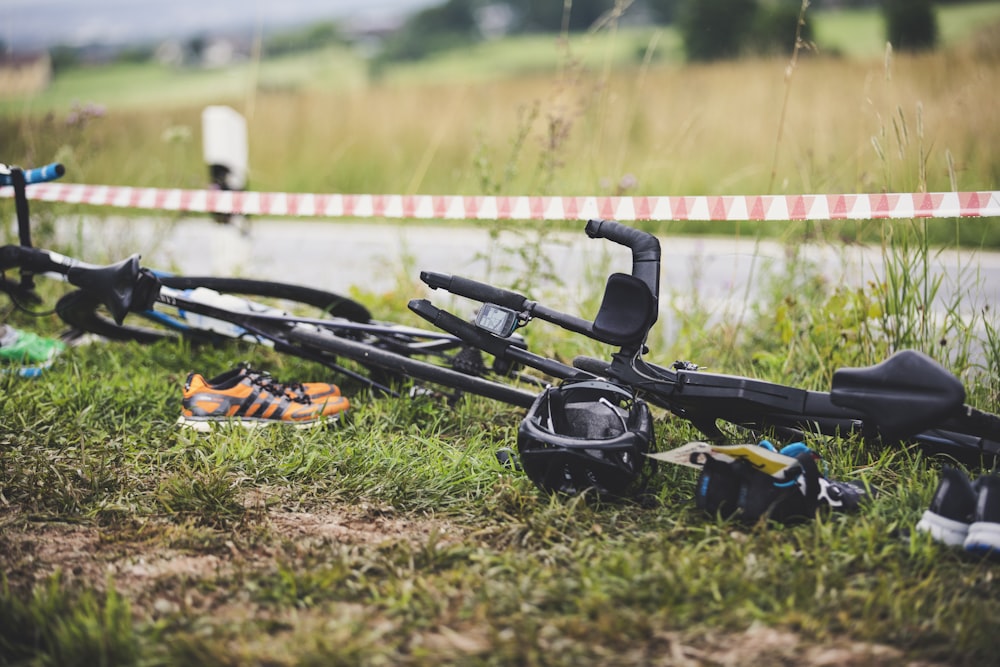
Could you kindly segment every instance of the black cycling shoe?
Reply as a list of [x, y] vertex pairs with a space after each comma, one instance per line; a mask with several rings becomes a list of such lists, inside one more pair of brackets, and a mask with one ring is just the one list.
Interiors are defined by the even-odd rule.
[[695, 495], [695, 502], [697, 507], [713, 515], [720, 515], [724, 518], [728, 518], [740, 510], [739, 501], [741, 482], [741, 471], [736, 467], [707, 456], [704, 462], [697, 484]]
[[851, 512], [855, 511], [870, 498], [870, 489], [865, 485], [856, 481], [843, 482], [831, 480], [822, 477], [819, 479], [820, 489], [818, 499], [820, 506], [826, 506], [835, 511], [842, 512]]
[[963, 543], [964, 549], [969, 552], [996, 557], [1000, 557], [1000, 475], [990, 474], [979, 478], [975, 484], [977, 493], [971, 522], [968, 528], [968, 532]]
[[940, 481], [929, 508], [923, 514], [916, 527], [918, 531], [927, 532], [934, 540], [950, 546], [961, 546], [965, 543], [976, 508], [977, 494], [966, 474], [958, 468], [946, 466], [942, 470]]
[[752, 523], [764, 518], [784, 523], [803, 521], [814, 517], [817, 511], [854, 512], [870, 498], [872, 492], [862, 483], [829, 480], [820, 473], [814, 453], [803, 445], [797, 444], [781, 450], [795, 462], [774, 475], [765, 473], [745, 458], [724, 462], [707, 455], [694, 493], [696, 506], [712, 514], [735, 518], [745, 523]]

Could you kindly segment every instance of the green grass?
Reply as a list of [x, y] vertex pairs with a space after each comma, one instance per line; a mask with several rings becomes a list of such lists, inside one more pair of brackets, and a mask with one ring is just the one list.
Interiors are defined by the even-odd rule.
[[[245, 358], [283, 378], [329, 379], [317, 366], [247, 345], [203, 350], [168, 341], [154, 346], [98, 344], [72, 349], [38, 380], [0, 375], [0, 571], [0, 664], [300, 664], [644, 665], [671, 656], [709, 663], [776, 664], [794, 654], [807, 663], [835, 651], [840, 665], [897, 664], [914, 659], [943, 664], [986, 664], [994, 655], [1000, 605], [996, 563], [968, 557], [910, 533], [935, 488], [939, 464], [901, 447], [872, 448], [847, 439], [812, 440], [833, 479], [864, 479], [880, 490], [876, 500], [857, 515], [827, 515], [797, 526], [738, 524], [703, 515], [692, 504], [696, 472], [664, 464], [654, 474], [646, 503], [599, 504], [542, 496], [522, 474], [497, 464], [496, 449], [513, 445], [520, 411], [472, 396], [449, 407], [433, 399], [374, 398], [348, 380], [341, 383], [354, 404], [348, 421], [323, 431], [189, 433], [174, 426], [183, 379], [191, 369], [213, 374]], [[1000, 348], [986, 340], [977, 360], [948, 354], [981, 329], [963, 329], [959, 312], [925, 328], [918, 325], [931, 291], [918, 283], [922, 264], [933, 260], [918, 227], [887, 250], [902, 263], [880, 284], [849, 291], [823, 284], [801, 263], [790, 276], [760, 274], [771, 285], [766, 301], [748, 312], [741, 325], [692, 320], [682, 341], [650, 340], [652, 360], [664, 361], [682, 353], [713, 368], [821, 389], [834, 366], [875, 362], [897, 345], [931, 351], [967, 379], [972, 403], [996, 411]], [[532, 330], [531, 347], [566, 355], [582, 351], [582, 340], [541, 327]], [[690, 427], [657, 412], [658, 450], [670, 449], [697, 437]], [[391, 320], [410, 292], [364, 299]], [[45, 332], [57, 332], [59, 322], [13, 314], [7, 322]], [[905, 331], [885, 328], [884, 322], [915, 325]], [[936, 343], [943, 334], [951, 341], [946, 351]]]
[[[541, 496], [523, 475], [497, 464], [496, 449], [513, 446], [521, 411], [470, 396], [449, 407], [433, 400], [381, 399], [306, 362], [245, 345], [209, 350], [162, 342], [154, 346], [100, 344], [72, 349], [37, 381], [0, 374], [0, 665], [369, 665], [810, 664], [991, 664], [1000, 627], [1000, 586], [995, 562], [977, 560], [909, 534], [933, 494], [940, 464], [903, 448], [870, 448], [842, 439], [812, 441], [834, 479], [865, 479], [881, 490], [876, 501], [857, 516], [824, 516], [799, 526], [746, 526], [701, 515], [693, 505], [695, 471], [661, 465], [646, 503], [599, 504]], [[778, 191], [873, 191], [927, 187], [996, 188], [995, 62], [948, 52], [898, 61], [888, 73], [878, 61], [805, 60], [790, 85], [781, 81], [785, 62], [764, 61], [682, 69], [668, 61], [633, 70], [622, 65], [648, 43], [649, 33], [612, 53], [617, 35], [588, 36], [600, 75], [567, 67], [562, 78], [534, 73], [473, 83], [478, 66], [440, 60], [423, 71], [460, 80], [426, 83], [417, 67], [388, 72], [379, 86], [357, 86], [361, 70], [339, 65], [343, 52], [265, 64], [251, 122], [255, 190], [397, 192], [613, 192], [626, 172], [640, 177], [635, 193], [764, 193], [775, 153]], [[925, 223], [864, 221], [853, 225], [788, 226], [789, 273], [754, 272], [768, 298], [737, 313], [718, 313], [684, 285], [666, 286], [662, 298], [680, 334], [652, 333], [651, 360], [691, 359], [715, 371], [740, 373], [809, 388], [826, 388], [835, 367], [875, 363], [900, 346], [924, 349], [962, 376], [975, 406], [1000, 411], [1000, 337], [992, 306], [968, 301], [978, 276], [963, 275], [952, 294], [926, 276], [936, 257]], [[95, 80], [72, 90], [122, 95], [106, 117], [67, 127], [62, 109], [50, 118], [14, 109], [0, 124], [20, 164], [62, 159], [78, 182], [197, 187], [204, 181], [197, 135], [199, 92], [161, 71], [158, 85], [181, 105], [128, 108], [143, 95], [137, 69], [106, 90]], [[215, 374], [246, 358], [284, 379], [336, 379], [353, 402], [349, 420], [324, 431], [190, 434], [174, 425], [187, 372]], [[829, 284], [811, 272], [799, 240], [882, 243], [887, 270], [880, 280], [855, 288]], [[531, 348], [552, 355], [606, 354], [607, 348], [539, 325], [527, 331]], [[357, 295], [381, 318], [403, 318], [415, 285], [402, 276], [396, 293]], [[547, 268], [533, 253], [546, 227], [523, 229], [493, 260], [530, 259], [535, 278]], [[699, 437], [690, 427], [657, 412], [658, 449], [669, 449]], [[963, 233], [979, 244], [996, 225], [938, 220], [950, 246]], [[6, 312], [4, 322], [50, 335], [61, 330], [56, 319]], [[188, 74], [245, 104], [245, 83], [224, 84], [228, 73]], [[33, 205], [40, 232], [54, 215], [78, 215], [80, 208]], [[792, 86], [783, 142], [773, 137], [786, 84]], [[506, 47], [491, 43], [468, 57], [488, 62]], [[515, 52], [548, 49], [542, 38], [516, 43]], [[948, 310], [929, 318], [935, 294]], [[552, 132], [551, 121], [567, 122], [567, 135]], [[612, 267], [594, 266], [595, 286]], [[763, 128], [749, 134], [737, 114]], [[50, 304], [61, 288], [45, 283]], [[508, 53], [511, 72], [526, 65]], [[308, 90], [321, 81], [334, 92]], [[723, 233], [754, 233], [744, 225]]]
[[664, 27], [657, 29], [624, 29], [620, 31], [575, 35], [564, 41], [559, 35], [527, 35], [480, 43], [462, 51], [458, 58], [455, 53], [446, 52], [418, 62], [398, 64], [392, 67], [381, 77], [385, 82], [403, 84], [425, 84], [436, 81], [475, 82], [551, 72], [567, 65], [567, 53], [572, 54], [572, 62], [587, 67], [634, 67], [645, 58], [677, 64], [684, 61], [680, 36], [673, 27]]

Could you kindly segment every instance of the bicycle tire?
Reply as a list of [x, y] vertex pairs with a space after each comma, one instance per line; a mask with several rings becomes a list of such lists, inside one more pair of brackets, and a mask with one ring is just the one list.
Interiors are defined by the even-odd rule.
[[293, 328], [285, 331], [270, 332], [267, 337], [283, 341], [282, 350], [294, 353], [294, 347], [300, 347], [307, 351], [303, 356], [310, 357], [309, 352], [349, 359], [369, 369], [376, 368], [393, 375], [436, 384], [450, 389], [463, 391], [522, 408], [529, 408], [537, 397], [536, 393], [399, 354], [365, 343], [337, 336], [330, 332]]
[[[281, 299], [315, 308], [331, 316], [362, 323], [370, 322], [371, 318], [369, 311], [362, 304], [341, 295], [305, 286], [253, 279], [197, 276], [160, 276], [160, 281], [166, 286], [177, 289], [195, 289], [201, 287], [249, 298]], [[195, 329], [175, 330], [145, 326], [128, 321], [118, 324], [105, 312], [98, 296], [85, 290], [76, 290], [63, 295], [56, 304], [56, 313], [69, 326], [80, 331], [95, 334], [114, 341], [134, 341], [145, 344], [182, 336], [194, 342], [220, 341], [224, 336]], [[140, 314], [148, 319], [155, 319], [152, 315]]]

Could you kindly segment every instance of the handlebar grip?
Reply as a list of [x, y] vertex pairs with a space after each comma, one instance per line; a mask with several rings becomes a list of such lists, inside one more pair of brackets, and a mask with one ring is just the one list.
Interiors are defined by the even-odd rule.
[[604, 238], [632, 249], [632, 275], [647, 285], [654, 297], [658, 300], [659, 288], [659, 278], [661, 251], [659, 241], [655, 236], [647, 232], [623, 225], [615, 221], [592, 219], [586, 223], [585, 231], [590, 238]]
[[[40, 167], [21, 171], [23, 172], [25, 184], [31, 184], [52, 181], [62, 177], [65, 173], [65, 167], [60, 163], [53, 163]], [[12, 175], [0, 172], [0, 186], [9, 185], [13, 184]]]
[[529, 301], [524, 295], [466, 278], [439, 273], [422, 271], [419, 276], [423, 282], [433, 289], [441, 288], [453, 294], [473, 299], [478, 301], [491, 303], [519, 311], [523, 310]]
[[585, 232], [591, 238], [604, 238], [624, 246], [629, 247], [632, 251], [634, 261], [660, 261], [660, 247], [658, 239], [653, 235], [638, 229], [623, 225], [615, 221], [592, 219], [586, 223]]

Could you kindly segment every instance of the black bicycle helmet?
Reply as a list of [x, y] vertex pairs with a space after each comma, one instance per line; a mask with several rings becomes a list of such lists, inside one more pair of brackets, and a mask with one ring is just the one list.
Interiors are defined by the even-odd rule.
[[546, 492], [573, 495], [592, 489], [601, 497], [624, 497], [634, 492], [645, 478], [644, 470], [651, 464], [645, 453], [653, 449], [654, 433], [652, 418], [647, 404], [624, 388], [605, 380], [566, 381], [560, 386], [548, 388], [537, 397], [519, 428], [517, 442], [521, 467], [538, 488]]

